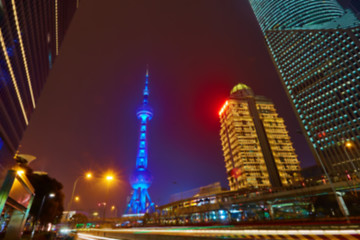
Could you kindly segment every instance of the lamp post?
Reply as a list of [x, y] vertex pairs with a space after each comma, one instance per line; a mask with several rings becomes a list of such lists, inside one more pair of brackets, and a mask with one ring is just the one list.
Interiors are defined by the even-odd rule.
[[110, 181], [111, 183], [114, 179], [114, 176], [111, 174], [109, 174], [105, 176], [106, 184], [107, 185], [106, 192], [106, 201], [104, 205], [103, 216], [103, 221], [105, 221], [106, 215], [106, 203], [108, 202], [109, 192], [109, 187]]
[[73, 201], [76, 187], [77, 183], [81, 178], [90, 179], [92, 178], [92, 173], [88, 172], [90, 173], [87, 173], [84, 177], [84, 175], [79, 176], [74, 182], [73, 187], [71, 198], [67, 207], [67, 210], [70, 211], [71, 209], [71, 208]]
[[314, 151], [317, 157], [322, 169], [324, 172], [329, 182], [329, 184], [337, 202], [340, 210], [342, 214], [346, 219], [347, 222], [350, 222], [349, 217], [348, 219], [349, 214], [348, 210], [341, 196], [338, 195], [331, 179], [323, 163], [321, 158], [316, 149]]
[[32, 227], [31, 239], [33, 239], [35, 231], [35, 225], [40, 217], [40, 216], [42, 209], [47, 197], [52, 198], [56, 197], [55, 196], [54, 192], [49, 194], [45, 194], [42, 199], [41, 204], [36, 217]]
[[114, 216], [116, 219], [117, 215], [117, 209], [115, 205], [114, 205], [112, 206], [111, 207], [111, 211], [114, 212]]
[[106, 207], [107, 203], [105, 202], [101, 203], [98, 204], [99, 208], [102, 204], [103, 208], [103, 221], [105, 221]]
[[[340, 210], [342, 214], [346, 219], [346, 220], [349, 224], [350, 221], [348, 215], [349, 217], [349, 212], [341, 196], [338, 195], [331, 179], [328, 173], [320, 156], [316, 148], [315, 147], [313, 152], [314, 152], [318, 161], [319, 162], [321, 167], [329, 182], [330, 187], [332, 192], [333, 193], [338, 205]], [[303, 133], [302, 131], [298, 132], [298, 133], [302, 134], [306, 138], [308, 138], [308, 135]]]
[[347, 158], [354, 170], [355, 174], [357, 178], [358, 179], [359, 179], [359, 175], [358, 170], [355, 165], [352, 159], [351, 159], [349, 154], [347, 150], [348, 149], [352, 148], [354, 144], [349, 140], [345, 142], [344, 147], [344, 151]]

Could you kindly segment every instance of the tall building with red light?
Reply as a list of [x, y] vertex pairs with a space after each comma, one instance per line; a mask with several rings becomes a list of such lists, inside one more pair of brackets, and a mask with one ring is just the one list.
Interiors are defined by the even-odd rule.
[[18, 147], [24, 132], [29, 123], [30, 117], [36, 107], [38, 99], [46, 81], [47, 77], [57, 55], [67, 29], [74, 14], [79, 4], [78, 0], [41, 0], [31, 1], [9, 0], [4, 0], [0, 2], [0, 45], [1, 49], [0, 58], [0, 169], [4, 170], [14, 162], [12, 159]]
[[239, 83], [231, 91], [230, 96], [223, 106], [219, 113], [221, 127], [220, 134], [225, 163], [229, 184], [231, 190], [258, 188], [278, 187], [291, 185], [300, 180], [300, 165], [298, 159], [287, 131], [283, 119], [279, 117], [273, 103], [268, 99], [262, 96], [255, 96], [252, 90], [247, 85]]

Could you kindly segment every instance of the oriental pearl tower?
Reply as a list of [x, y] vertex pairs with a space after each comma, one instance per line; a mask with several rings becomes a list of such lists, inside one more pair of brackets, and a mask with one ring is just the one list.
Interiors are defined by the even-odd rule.
[[153, 212], [155, 209], [154, 204], [151, 200], [149, 195], [148, 190], [152, 182], [152, 176], [151, 172], [147, 168], [148, 161], [147, 142], [147, 123], [152, 119], [153, 113], [152, 109], [148, 104], [148, 98], [149, 94], [148, 85], [148, 78], [149, 76], [147, 67], [146, 74], [145, 83], [145, 87], [143, 93], [143, 103], [139, 108], [137, 112], [137, 117], [140, 121], [140, 133], [138, 147], [138, 151], [136, 161], [136, 168], [132, 173], [130, 177], [130, 183], [133, 189], [131, 198], [129, 202], [126, 210], [124, 215], [142, 215], [148, 212]]

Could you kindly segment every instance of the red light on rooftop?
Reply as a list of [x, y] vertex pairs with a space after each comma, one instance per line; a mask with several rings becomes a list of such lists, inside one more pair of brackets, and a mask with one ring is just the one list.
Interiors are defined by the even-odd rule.
[[219, 115], [220, 117], [225, 110], [228, 105], [228, 101], [227, 100], [219, 112]]

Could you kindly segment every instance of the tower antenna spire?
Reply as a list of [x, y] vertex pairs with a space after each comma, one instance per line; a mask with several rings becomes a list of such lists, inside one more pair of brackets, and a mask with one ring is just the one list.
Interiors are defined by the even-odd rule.
[[149, 70], [149, 66], [147, 63], [146, 68], [145, 83], [145, 85], [143, 93], [144, 97], [143, 102], [144, 105], [147, 105], [148, 101], [149, 92], [148, 85]]

